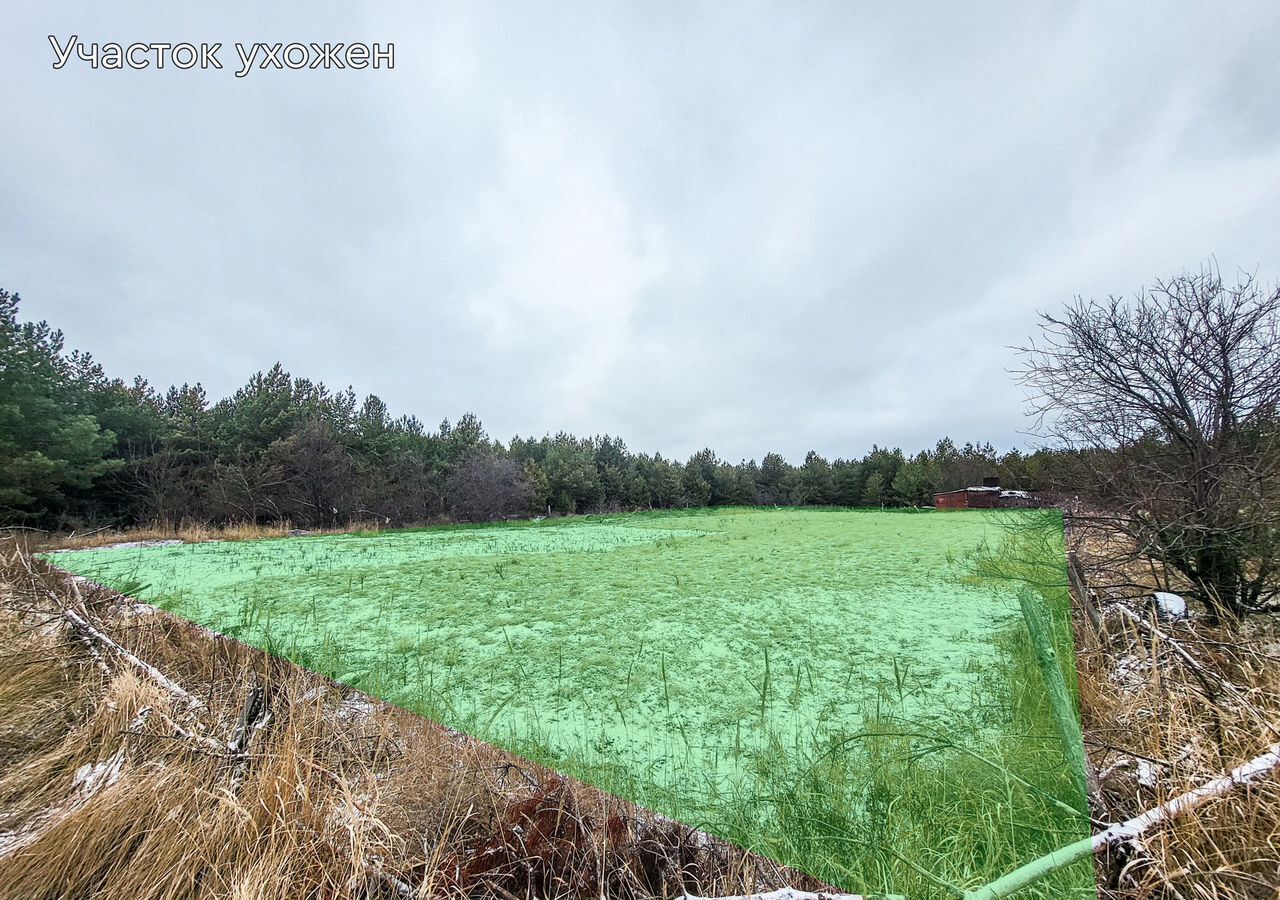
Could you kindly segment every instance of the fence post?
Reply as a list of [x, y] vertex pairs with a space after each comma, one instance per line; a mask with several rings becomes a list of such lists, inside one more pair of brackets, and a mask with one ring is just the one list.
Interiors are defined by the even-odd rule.
[[1067, 557], [1069, 581], [1080, 601], [1096, 634], [1101, 632], [1101, 615], [1094, 602], [1077, 555], [1074, 551], [1069, 551]]

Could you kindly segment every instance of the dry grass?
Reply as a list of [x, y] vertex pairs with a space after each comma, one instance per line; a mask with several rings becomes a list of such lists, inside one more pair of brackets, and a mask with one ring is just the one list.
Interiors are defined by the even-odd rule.
[[[179, 898], [534, 897], [635, 897], [733, 894], [782, 886], [823, 887], [812, 880], [490, 747], [378, 702], [279, 660], [103, 590], [75, 586], [10, 544], [0, 567], [0, 898]], [[196, 696], [203, 706], [193, 709], [120, 656], [91, 648], [60, 611], [81, 608], [98, 627]], [[251, 734], [246, 755], [226, 750], [253, 685], [263, 687], [268, 717]]]
[[[74, 531], [65, 533], [24, 530], [17, 532], [33, 551], [92, 549], [125, 542], [137, 542], [179, 540], [190, 543], [219, 540], [234, 541], [284, 537], [297, 532], [288, 520], [268, 524], [236, 523], [217, 525], [188, 521], [178, 523], [163, 521], [121, 529], [107, 528], [83, 532]], [[381, 519], [365, 522], [355, 522], [341, 528], [319, 529], [306, 529], [305, 534], [327, 534], [360, 531], [377, 531], [388, 527]]]
[[[1201, 620], [1158, 624], [1158, 629], [1188, 652], [1209, 674], [1198, 674], [1164, 641], [1105, 608], [1166, 584], [1157, 570], [1142, 562], [1111, 562], [1130, 555], [1111, 538], [1094, 533], [1075, 533], [1074, 541], [1104, 614], [1102, 631], [1095, 631], [1083, 615], [1078, 617], [1078, 658], [1083, 723], [1090, 760], [1099, 776], [1101, 808], [1093, 811], [1096, 818], [1119, 822], [1199, 785], [1257, 755], [1280, 740], [1280, 622], [1274, 617], [1254, 617], [1235, 630], [1208, 626]], [[1280, 781], [1275, 773], [1255, 786], [1216, 801], [1149, 834], [1141, 846], [1099, 862], [1101, 896], [1123, 900], [1158, 898], [1225, 898], [1255, 900], [1280, 898]], [[1244, 697], [1235, 697], [1219, 680], [1226, 679], [1243, 690]], [[1146, 618], [1149, 610], [1129, 604]]]

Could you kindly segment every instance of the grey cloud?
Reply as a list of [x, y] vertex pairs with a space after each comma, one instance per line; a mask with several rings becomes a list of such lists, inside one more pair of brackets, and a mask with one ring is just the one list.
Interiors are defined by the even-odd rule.
[[[776, 449], [797, 460], [811, 447], [829, 456], [862, 454], [873, 442], [917, 449], [944, 435], [1026, 447], [1020, 392], [1007, 372], [1036, 315], [1075, 294], [1125, 293], [1217, 254], [1220, 264], [1276, 277], [1274, 210], [1280, 197], [1280, 74], [1273, 52], [1280, 26], [1272, 4], [1114, 10], [1113, 5], [877, 8], [846, 5], [559, 5], [530, 10], [482, 6], [388, 4], [366, 13], [292, 4], [219, 13], [152, 3], [124, 8], [21, 3], [0, 40], [0, 94], [10, 133], [0, 149], [2, 283], [120, 375], [143, 374], [157, 384], [201, 379], [218, 396], [278, 359], [295, 373], [373, 393], [430, 423], [474, 409], [497, 438], [562, 429], [620, 433], [633, 447], [681, 457], [707, 444], [734, 461]], [[233, 70], [235, 40], [396, 41], [394, 72], [92, 72], [74, 62], [55, 73], [46, 33], [100, 40], [220, 40]]]

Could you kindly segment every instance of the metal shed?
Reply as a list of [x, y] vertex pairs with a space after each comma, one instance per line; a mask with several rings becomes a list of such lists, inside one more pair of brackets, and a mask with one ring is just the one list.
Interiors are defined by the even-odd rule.
[[1001, 489], [997, 486], [987, 486], [973, 486], [958, 490], [935, 494], [935, 509], [971, 509], [976, 508], [987, 509], [998, 508], [1002, 507], [1001, 496]]

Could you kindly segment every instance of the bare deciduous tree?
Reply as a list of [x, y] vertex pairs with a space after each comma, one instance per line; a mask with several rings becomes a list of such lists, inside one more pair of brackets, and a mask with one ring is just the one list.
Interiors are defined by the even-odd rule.
[[1027, 363], [1019, 373], [1041, 434], [1062, 448], [1077, 450], [1089, 483], [1080, 485], [1107, 509], [1109, 522], [1132, 540], [1135, 553], [1158, 561], [1184, 578], [1214, 619], [1261, 609], [1280, 592], [1280, 423], [1280, 289], [1266, 289], [1247, 274], [1228, 287], [1214, 268], [1161, 281], [1128, 302], [1113, 297], [1104, 302], [1076, 298], [1060, 316], [1042, 315], [1040, 341], [1019, 349]]
[[349, 518], [352, 511], [355, 480], [355, 466], [348, 448], [343, 444], [331, 423], [317, 418], [303, 424], [290, 436], [273, 444], [268, 455], [277, 460], [288, 487], [287, 493], [292, 516], [307, 523], [331, 525]]
[[466, 455], [450, 476], [446, 488], [450, 506], [455, 516], [463, 520], [476, 521], [495, 520], [526, 512], [529, 508], [531, 492], [521, 465], [510, 458], [494, 456], [484, 451], [474, 450]]

